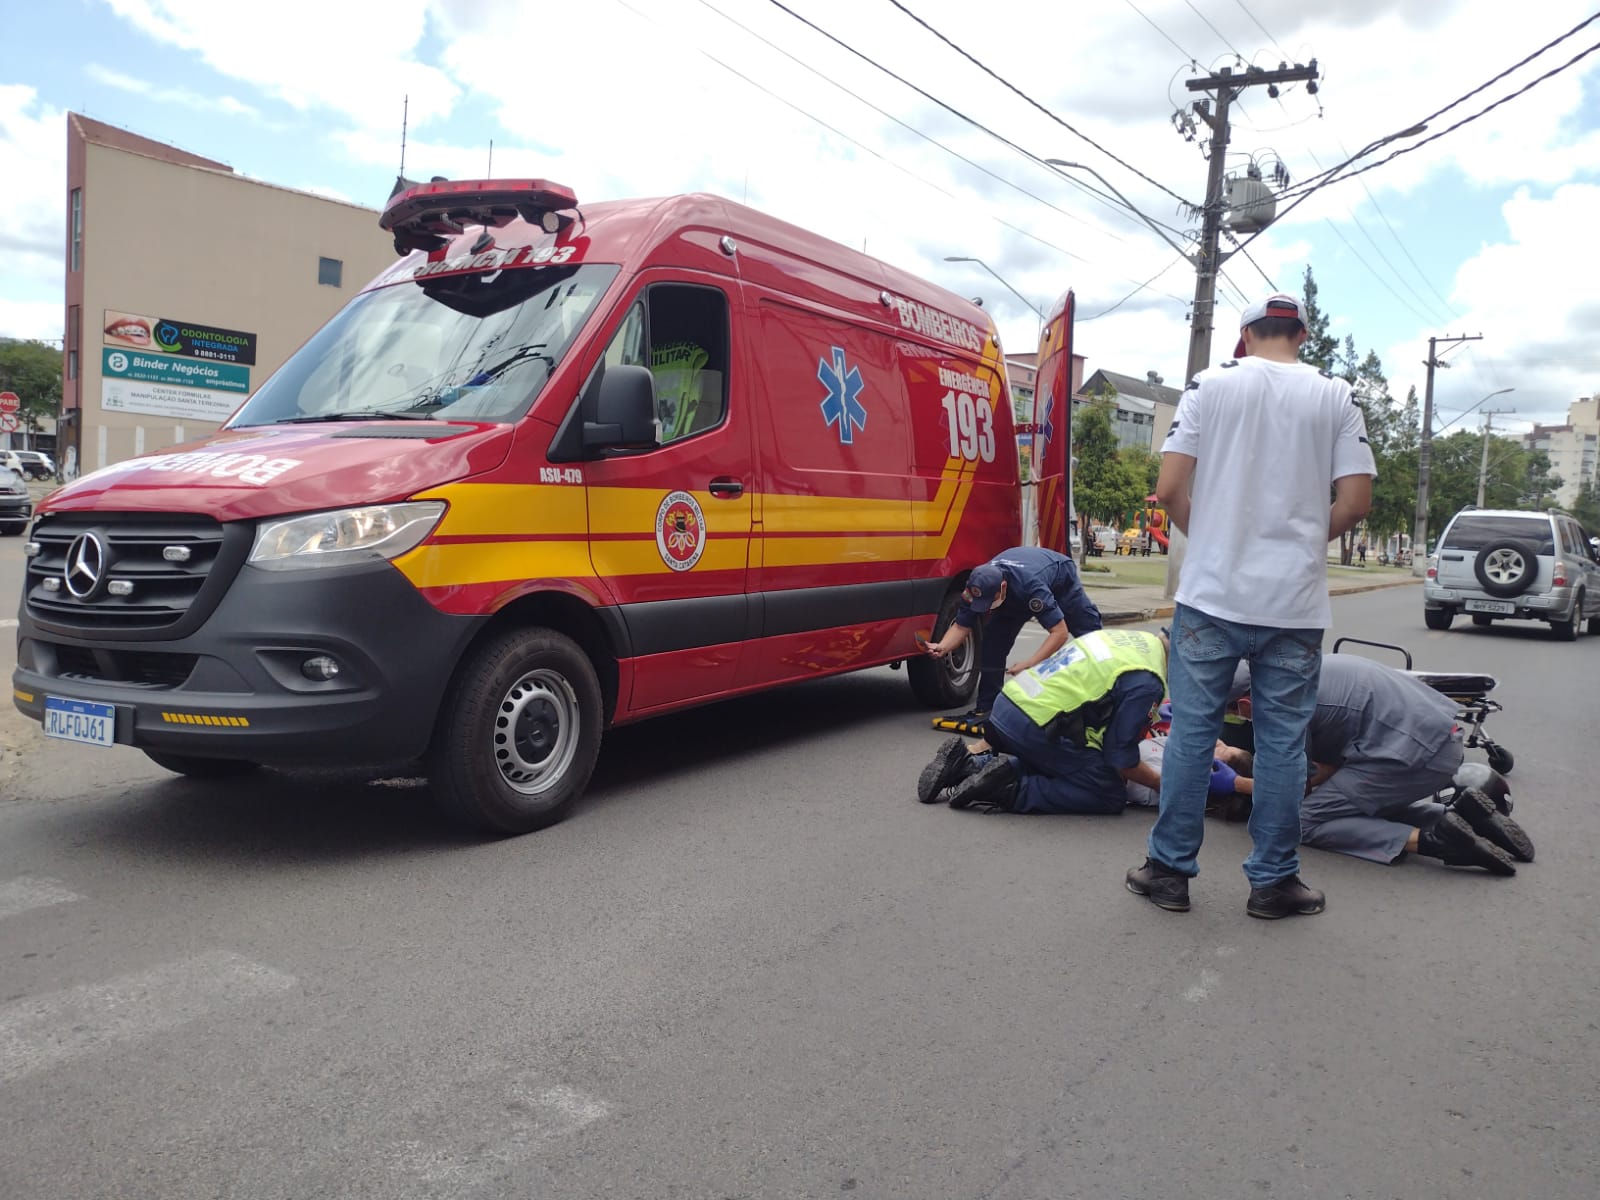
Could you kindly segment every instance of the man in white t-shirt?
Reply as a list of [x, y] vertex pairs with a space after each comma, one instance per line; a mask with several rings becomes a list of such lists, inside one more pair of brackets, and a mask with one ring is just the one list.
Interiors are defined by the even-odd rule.
[[1301, 301], [1280, 293], [1244, 310], [1236, 359], [1203, 371], [1187, 386], [1167, 437], [1156, 492], [1172, 523], [1188, 535], [1188, 547], [1177, 588], [1168, 683], [1174, 714], [1162, 775], [1159, 815], [1150, 833], [1146, 862], [1128, 873], [1127, 887], [1168, 911], [1188, 911], [1188, 880], [1196, 875], [1213, 754], [1237, 663], [1248, 660], [1254, 687], [1255, 757], [1251, 833], [1255, 848], [1243, 866], [1251, 888], [1248, 915], [1269, 919], [1322, 912], [1326, 898], [1299, 880], [1299, 810], [1307, 776], [1306, 728], [1315, 706], [1323, 633], [1331, 619], [1326, 576], [1327, 544], [1358, 524], [1370, 507], [1374, 466], [1363, 415], [1349, 384], [1298, 361], [1308, 331]]

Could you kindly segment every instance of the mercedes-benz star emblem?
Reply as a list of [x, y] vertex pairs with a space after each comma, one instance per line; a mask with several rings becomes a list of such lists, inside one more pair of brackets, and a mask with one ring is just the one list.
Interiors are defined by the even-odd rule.
[[81, 600], [91, 596], [99, 586], [105, 565], [105, 550], [98, 537], [92, 533], [85, 533], [74, 539], [68, 549], [64, 579], [68, 592]]

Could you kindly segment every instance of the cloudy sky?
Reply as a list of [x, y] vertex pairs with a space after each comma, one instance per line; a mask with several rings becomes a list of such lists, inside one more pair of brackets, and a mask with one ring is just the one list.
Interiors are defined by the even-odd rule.
[[[1528, 7], [1478, 0], [1089, 0], [1049, 5], [1032, 0], [575, 0], [563, 5], [477, 0], [60, 0], [7, 7], [0, 72], [0, 172], [11, 198], [0, 238], [0, 335], [61, 337], [66, 114], [71, 109], [230, 164], [247, 176], [380, 206], [397, 170], [403, 98], [409, 96], [408, 176], [482, 176], [492, 140], [494, 174], [555, 178], [591, 199], [705, 190], [742, 200], [976, 297], [997, 316], [1008, 351], [1032, 349], [1038, 320], [1010, 288], [1039, 308], [1074, 288], [1089, 367], [1182, 382], [1194, 268], [1108, 191], [1120, 192], [1180, 246], [1190, 249], [1208, 163], [1175, 119], [1196, 96], [1185, 84], [1225, 68], [1318, 62], [1319, 87], [1249, 88], [1235, 105], [1229, 171], [1287, 169], [1280, 219], [1226, 264], [1212, 361], [1226, 357], [1243, 303], [1278, 288], [1296, 292], [1309, 263], [1338, 333], [1381, 355], [1397, 395], [1422, 379], [1429, 335], [1483, 334], [1451, 352], [1435, 392], [1445, 422], [1502, 388], [1492, 405], [1528, 420], [1561, 420], [1570, 400], [1600, 391], [1600, 235], [1600, 51], [1600, 28], [1593, 0], [1550, 0]], [[1316, 191], [1289, 211], [1300, 185], [1380, 140], [1425, 122], [1428, 128], [1360, 158], [1374, 169]], [[1084, 164], [1061, 174], [1039, 162], [1049, 157]]]

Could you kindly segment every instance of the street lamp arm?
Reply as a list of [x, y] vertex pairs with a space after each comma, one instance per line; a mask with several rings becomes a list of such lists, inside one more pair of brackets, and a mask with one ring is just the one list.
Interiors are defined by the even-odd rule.
[[1044, 313], [1032, 302], [1024, 296], [982, 260], [974, 257], [962, 256], [946, 256], [944, 262], [969, 262], [980, 266], [1005, 287], [1043, 321]]
[[1188, 250], [1176, 242], [1159, 226], [1134, 205], [1131, 201], [1095, 169], [1084, 164], [1056, 159], [1044, 159], [1045, 163], [1057, 168], [1071, 168], [1085, 171], [1092, 175], [1116, 196], [1126, 208], [1188, 261], [1193, 261]]

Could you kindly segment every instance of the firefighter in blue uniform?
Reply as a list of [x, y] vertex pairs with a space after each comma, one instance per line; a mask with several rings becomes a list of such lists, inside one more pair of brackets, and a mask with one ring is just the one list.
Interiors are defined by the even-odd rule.
[[[974, 730], [988, 714], [1006, 679], [1045, 661], [1070, 639], [1102, 628], [1102, 617], [1082, 586], [1074, 560], [1064, 554], [1038, 547], [1016, 547], [971, 570], [954, 622], [938, 641], [927, 643], [927, 653], [936, 658], [946, 656], [966, 642], [978, 620], [985, 620], [981, 644], [980, 672], [975, 708], [957, 723]], [[1008, 666], [1010, 652], [1021, 629], [1032, 618], [1046, 630], [1046, 638], [1036, 653], [1024, 661]]]

